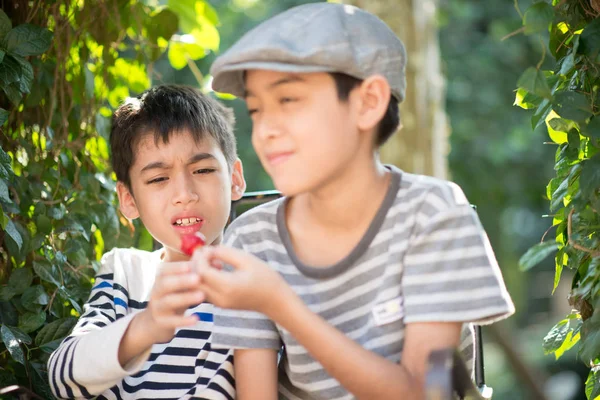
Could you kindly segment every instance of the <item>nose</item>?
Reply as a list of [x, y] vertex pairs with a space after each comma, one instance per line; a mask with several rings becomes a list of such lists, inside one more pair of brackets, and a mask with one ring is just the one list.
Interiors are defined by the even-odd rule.
[[186, 205], [192, 202], [195, 202], [199, 200], [198, 192], [191, 177], [186, 174], [181, 174], [177, 177], [173, 177], [173, 186], [174, 190], [173, 197], [173, 204], [179, 204]]
[[261, 116], [253, 121], [252, 132], [253, 139], [262, 141], [275, 138], [280, 135], [281, 131], [280, 121], [279, 121], [278, 117], [271, 115], [267, 115], [264, 111]]

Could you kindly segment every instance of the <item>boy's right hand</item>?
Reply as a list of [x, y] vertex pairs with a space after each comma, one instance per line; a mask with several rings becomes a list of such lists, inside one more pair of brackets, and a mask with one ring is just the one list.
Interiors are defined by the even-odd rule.
[[195, 315], [184, 316], [185, 311], [190, 307], [201, 303], [205, 298], [203, 292], [198, 290], [199, 276], [193, 271], [191, 262], [164, 262], [159, 268], [159, 272], [152, 290], [148, 304], [138, 317], [139, 330], [150, 336], [153, 343], [164, 343], [170, 341], [173, 337], [177, 328], [192, 326], [199, 320]]
[[121, 366], [125, 366], [128, 362], [143, 353], [154, 344], [169, 342], [173, 337], [177, 328], [192, 326], [198, 322], [196, 315], [184, 316], [185, 311], [190, 307], [197, 305], [204, 301], [205, 297], [204, 293], [198, 289], [200, 279], [198, 274], [194, 271], [190, 262], [164, 262], [159, 267], [159, 272], [156, 278], [147, 307], [133, 318], [126, 331], [121, 341], [118, 352], [118, 358]]

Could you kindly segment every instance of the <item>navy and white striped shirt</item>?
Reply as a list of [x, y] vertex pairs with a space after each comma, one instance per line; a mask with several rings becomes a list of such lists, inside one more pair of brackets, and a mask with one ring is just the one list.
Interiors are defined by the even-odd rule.
[[133, 249], [114, 249], [103, 256], [102, 265], [83, 313], [73, 331], [50, 357], [48, 364], [50, 388], [58, 398], [136, 399], [235, 399], [235, 388], [233, 374], [233, 353], [227, 349], [212, 349], [213, 306], [205, 303], [189, 309], [185, 315], [195, 313], [201, 319], [195, 326], [178, 330], [171, 342], [153, 345], [150, 350], [133, 360], [123, 368], [118, 361], [118, 346], [133, 316], [145, 308], [160, 265], [162, 250], [150, 252]]

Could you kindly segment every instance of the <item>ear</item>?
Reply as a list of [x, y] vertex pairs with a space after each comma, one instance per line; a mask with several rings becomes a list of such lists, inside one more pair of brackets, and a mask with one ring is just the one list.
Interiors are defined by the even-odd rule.
[[379, 124], [384, 116], [389, 104], [391, 94], [391, 90], [388, 82], [382, 75], [372, 75], [364, 80], [359, 87], [356, 93], [360, 100], [359, 110], [357, 123], [358, 127], [361, 131], [373, 131]]
[[139, 212], [133, 195], [131, 192], [123, 182], [119, 181], [116, 187], [118, 197], [121, 211], [125, 217], [131, 220], [135, 219], [139, 217]]
[[232, 167], [231, 184], [231, 200], [239, 200], [243, 195], [246, 189], [246, 184], [243, 173], [243, 168], [241, 160], [237, 158]]

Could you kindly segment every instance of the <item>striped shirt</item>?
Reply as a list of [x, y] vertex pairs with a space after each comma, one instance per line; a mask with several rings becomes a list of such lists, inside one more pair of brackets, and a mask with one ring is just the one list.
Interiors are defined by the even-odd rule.
[[195, 313], [200, 320], [194, 327], [177, 330], [174, 338], [168, 343], [154, 345], [146, 352], [130, 362], [123, 369], [118, 360], [118, 347], [125, 332], [134, 315], [145, 308], [159, 268], [162, 251], [149, 252], [133, 249], [114, 249], [103, 256], [102, 265], [83, 313], [74, 329], [51, 356], [48, 362], [49, 382], [54, 395], [60, 398], [137, 399], [234, 399], [233, 356], [229, 349], [211, 349], [211, 335], [213, 324], [213, 305], [203, 303], [186, 311], [186, 315]]
[[[296, 256], [285, 221], [285, 197], [243, 213], [228, 229], [224, 243], [256, 255], [278, 271], [308, 308], [367, 349], [398, 364], [402, 354], [405, 326], [410, 323], [434, 322], [490, 323], [513, 314], [514, 308], [488, 240], [476, 214], [457, 185], [433, 178], [405, 173], [394, 167], [390, 167], [392, 178], [385, 199], [362, 239], [344, 259], [329, 267], [313, 267], [306, 265]], [[213, 347], [278, 349], [282, 343], [285, 349], [279, 367], [279, 396], [285, 399], [354, 399], [286, 330], [258, 312], [216, 309]], [[463, 335], [462, 345], [472, 351], [472, 341]]]

